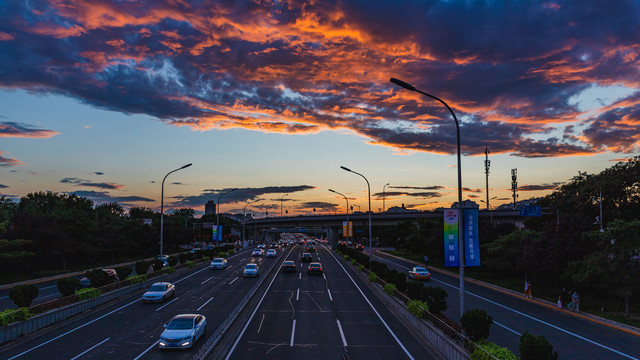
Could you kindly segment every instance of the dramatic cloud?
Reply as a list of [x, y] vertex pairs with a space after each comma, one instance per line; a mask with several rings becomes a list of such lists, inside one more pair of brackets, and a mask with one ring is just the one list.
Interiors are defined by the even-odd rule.
[[84, 197], [98, 203], [117, 202], [124, 206], [128, 206], [132, 203], [141, 202], [153, 202], [156, 200], [138, 196], [111, 196], [108, 192], [86, 191], [73, 191], [66, 194], [74, 194], [81, 197]]
[[[220, 204], [231, 203], [236, 203], [254, 201], [260, 199], [263, 195], [272, 194], [291, 194], [298, 192], [315, 189], [316, 187], [305, 185], [299, 185], [295, 186], [273, 186], [258, 188], [240, 188], [229, 193], [233, 189], [205, 189], [203, 193], [194, 196], [188, 195], [179, 195], [174, 197], [178, 200], [174, 204], [175, 206], [196, 207], [202, 206], [209, 201], [213, 201], [217, 203], [220, 196]], [[277, 202], [280, 207], [280, 198], [275, 199], [263, 199], [263, 201], [270, 201]], [[294, 199], [284, 197], [282, 201], [289, 201]], [[256, 208], [263, 205], [251, 205]]]
[[104, 175], [104, 173], [102, 172], [94, 172], [93, 174], [97, 175], [101, 176], [99, 175]]
[[4, 157], [2, 151], [0, 151], [0, 167], [9, 167], [13, 166], [22, 165], [22, 164], [23, 163], [16, 159]]
[[[29, 128], [27, 124], [21, 124], [13, 122], [0, 122], [0, 137], [30, 138], [49, 138], [59, 134], [59, 133], [54, 131], [42, 129]], [[1, 84], [2, 77], [0, 77], [0, 86]]]
[[74, 184], [80, 186], [93, 187], [103, 189], [120, 189], [125, 185], [121, 185], [110, 183], [97, 183], [77, 178], [64, 178], [59, 182], [63, 183], [67, 183]]
[[[443, 193], [435, 192], [415, 192], [413, 193], [409, 192], [389, 191], [384, 193], [385, 198], [389, 198], [395, 196], [408, 196], [427, 199], [428, 198], [435, 198], [440, 197], [444, 195]], [[377, 199], [382, 199], [383, 193], [374, 193], [373, 196], [379, 198]]]
[[442, 186], [428, 186], [424, 187], [406, 186], [389, 186], [390, 188], [399, 189], [407, 189], [426, 190], [437, 190], [444, 189], [444, 187]]
[[[173, 126], [185, 126], [198, 130], [241, 128], [264, 132], [299, 134], [348, 129], [368, 139], [369, 143], [403, 150], [450, 154], [456, 151], [456, 127], [448, 110], [436, 101], [390, 84], [389, 77], [398, 77], [447, 101], [460, 121], [462, 152], [472, 155], [482, 154], [487, 144], [492, 153], [526, 157], [580, 156], [604, 152], [631, 153], [640, 149], [640, 91], [640, 50], [635, 29], [640, 28], [640, 2], [632, 1], [569, 0], [557, 2], [434, 1], [404, 2], [333, 0], [311, 2], [249, 1], [148, 1], [32, 0], [3, 2], [0, 6], [0, 87], [69, 96], [96, 107], [124, 113], [151, 115]], [[3, 123], [0, 136], [49, 137], [58, 133], [31, 128], [16, 123]], [[585, 94], [590, 91], [606, 91], [611, 86], [630, 90], [618, 98], [586, 103]]]
[[2, 184], [0, 184], [0, 188], [8, 188], [9, 186]]
[[563, 184], [562, 182], [557, 182], [550, 184], [528, 185], [522, 185], [518, 186], [518, 191], [536, 191], [553, 190], [557, 188]]

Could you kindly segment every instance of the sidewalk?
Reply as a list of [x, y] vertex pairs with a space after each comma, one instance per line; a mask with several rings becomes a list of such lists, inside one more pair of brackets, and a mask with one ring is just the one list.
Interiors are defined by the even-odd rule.
[[[640, 337], [640, 328], [621, 323], [584, 312], [579, 313], [575, 313], [565, 309], [558, 308], [556, 303], [551, 302], [544, 299], [536, 298], [531, 299], [524, 297], [524, 294], [513, 290], [500, 287], [495, 285], [471, 278], [465, 276], [465, 281], [469, 282], [507, 294], [546, 307], [555, 311], [561, 312], [612, 328], [635, 336]], [[458, 275], [438, 268], [433, 266], [429, 265], [429, 269], [434, 272], [453, 277], [458, 279]], [[416, 265], [423, 266], [424, 264], [413, 260], [390, 254], [384, 251], [380, 251], [381, 253], [394, 258], [409, 262]]]

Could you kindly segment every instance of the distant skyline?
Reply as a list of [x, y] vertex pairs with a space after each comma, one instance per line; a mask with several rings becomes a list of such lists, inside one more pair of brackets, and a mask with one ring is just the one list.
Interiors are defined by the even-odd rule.
[[637, 40], [640, 1], [551, 1], [479, 2], [457, 1], [333, 1], [311, 2], [253, 1], [147, 2], [32, 0], [2, 2], [0, 11], [0, 194], [15, 199], [37, 191], [74, 193], [99, 203], [110, 202], [159, 210], [161, 179], [170, 171], [192, 162], [193, 166], [170, 175], [165, 183], [165, 211], [189, 206], [202, 215], [206, 202], [233, 188], [239, 189], [222, 197], [221, 212], [241, 212], [247, 203], [247, 211], [280, 215], [280, 206], [290, 214], [345, 212], [345, 199], [328, 191], [329, 187], [347, 196], [355, 210], [367, 211], [367, 188], [363, 178], [340, 169], [343, 165], [365, 175], [371, 184], [372, 211], [380, 211], [385, 183], [385, 207], [402, 206], [420, 211], [449, 206], [457, 200], [456, 138], [454, 121], [442, 104], [389, 83], [389, 77], [399, 78], [448, 102], [461, 122], [463, 197], [485, 206], [484, 150], [488, 146], [491, 163], [489, 183], [493, 206], [511, 202], [511, 169], [518, 168], [518, 199], [544, 196], [582, 171], [596, 173], [638, 154], [640, 137], [640, 45]]

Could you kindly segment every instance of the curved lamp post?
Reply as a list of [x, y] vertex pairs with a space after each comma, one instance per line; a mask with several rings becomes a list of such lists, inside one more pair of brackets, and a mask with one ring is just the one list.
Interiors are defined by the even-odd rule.
[[347, 238], [347, 243], [349, 240], [349, 232], [350, 228], [349, 223], [349, 207], [348, 198], [344, 195], [343, 194], [338, 192], [331, 189], [328, 189], [329, 191], [337, 194], [340, 195], [345, 198], [346, 202], [346, 218], [347, 226], [346, 230]]
[[173, 170], [166, 174], [164, 178], [163, 179], [161, 187], [161, 214], [160, 235], [160, 255], [163, 255], [163, 213], [164, 215], [163, 206], [164, 183], [169, 174], [186, 168], [192, 165], [192, 163], [188, 163], [190, 164], [185, 165], [180, 168]]
[[459, 210], [458, 223], [459, 235], [458, 233], [459, 255], [460, 264], [459, 268], [460, 290], [459, 296], [460, 300], [460, 317], [462, 317], [464, 310], [464, 264], [465, 262], [464, 257], [465, 253], [464, 251], [463, 218], [462, 192], [461, 169], [460, 131], [459, 124], [456, 115], [447, 103], [437, 97], [419, 90], [412, 85], [396, 78], [390, 78], [390, 82], [408, 90], [417, 92], [433, 99], [444, 105], [450, 112], [455, 122], [457, 139], [457, 159], [458, 181], [458, 206]]
[[368, 196], [369, 210], [368, 214], [369, 218], [369, 244], [370, 260], [370, 264], [373, 260], [372, 259], [372, 230], [371, 209], [371, 202], [370, 189], [370, 185], [368, 181], [365, 176], [357, 172], [350, 170], [350, 169], [343, 166], [340, 166], [340, 168], [346, 171], [351, 172], [360, 176], [366, 181], [368, 189]]
[[284, 194], [281, 198], [281, 217], [283, 217], [283, 198], [289, 194]]
[[385, 210], [385, 190], [386, 186], [390, 185], [390, 183], [388, 183], [383, 186], [383, 211], [382, 211], [384, 214]]
[[216, 226], [219, 226], [219, 220], [220, 208], [219, 210], [220, 204], [220, 200], [222, 196], [232, 192], [238, 190], [238, 188], [235, 188], [223, 193], [218, 196], [218, 204], [216, 208]]
[[246, 240], [245, 239], [245, 232], [246, 214], [246, 209], [249, 204], [255, 203], [260, 201], [263, 199], [258, 199], [256, 200], [251, 202], [247, 202], [244, 207], [243, 210], [243, 247]]

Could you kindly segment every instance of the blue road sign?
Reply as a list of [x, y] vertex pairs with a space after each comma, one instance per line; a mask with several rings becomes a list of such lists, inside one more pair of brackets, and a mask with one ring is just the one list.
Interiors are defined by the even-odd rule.
[[521, 206], [520, 209], [520, 216], [533, 217], [537, 217], [541, 216], [541, 207], [539, 206]]

